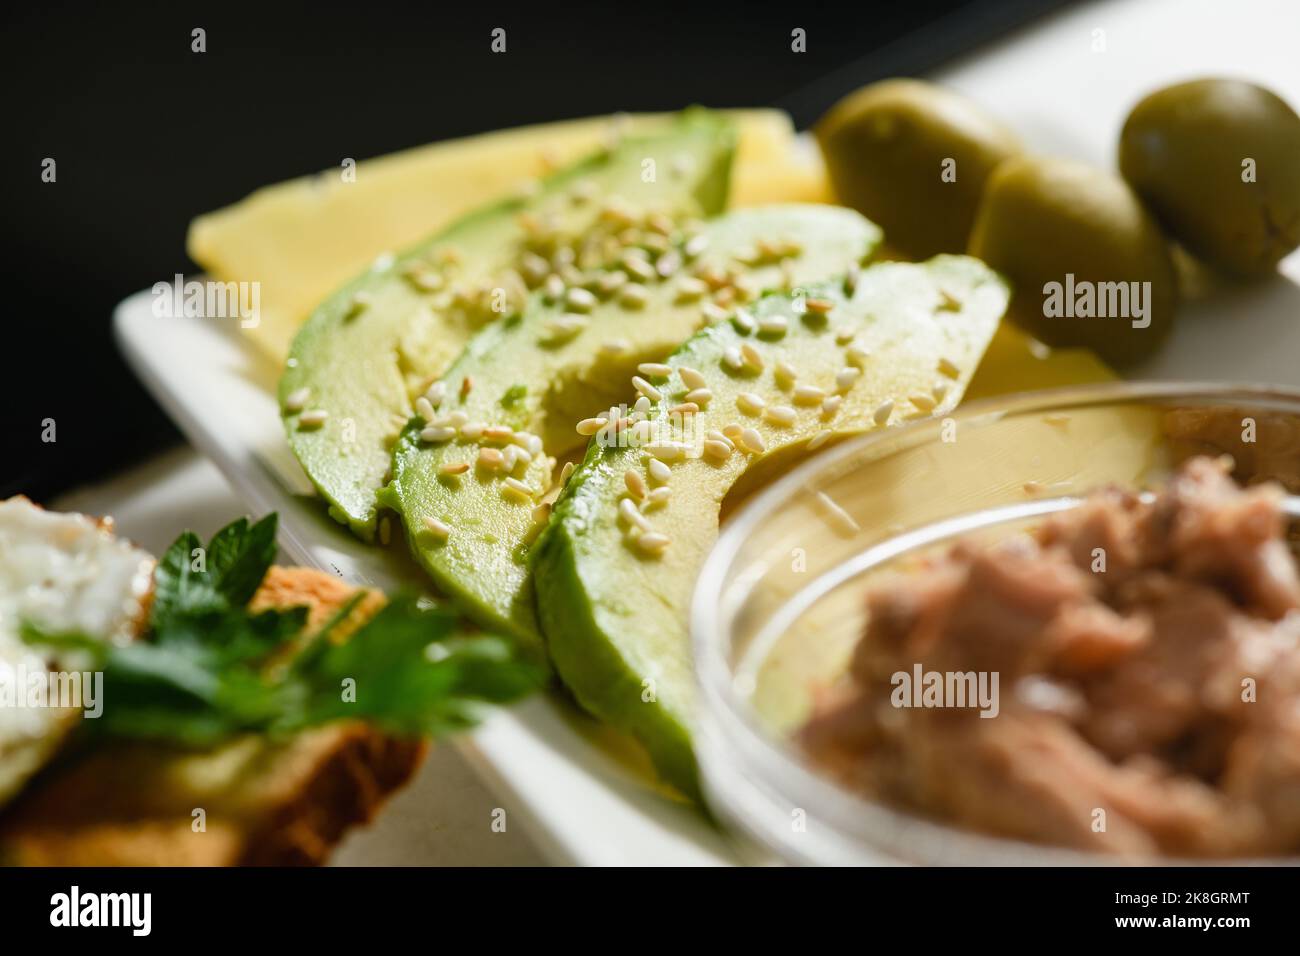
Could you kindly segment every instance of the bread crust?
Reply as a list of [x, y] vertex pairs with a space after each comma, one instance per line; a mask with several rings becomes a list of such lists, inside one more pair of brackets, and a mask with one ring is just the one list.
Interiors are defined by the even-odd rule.
[[[318, 865], [351, 827], [369, 821], [389, 796], [411, 778], [427, 751], [426, 741], [393, 737], [360, 723], [339, 723], [308, 731], [280, 743], [258, 736], [239, 737], [208, 752], [194, 753], [151, 744], [113, 743], [87, 753], [67, 754], [39, 776], [0, 817], [0, 860], [13, 864], [39, 866], [135, 866]], [[250, 605], [255, 609], [309, 606], [309, 630], [327, 620], [356, 590], [314, 568], [272, 568]], [[369, 591], [338, 632], [341, 639], [375, 613], [385, 602], [381, 593]]]

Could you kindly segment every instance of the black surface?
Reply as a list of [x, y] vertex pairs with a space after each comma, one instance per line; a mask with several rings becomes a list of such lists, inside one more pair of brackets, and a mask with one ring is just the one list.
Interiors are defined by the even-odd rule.
[[[112, 342], [109, 323], [113, 305], [138, 289], [194, 268], [183, 250], [187, 223], [196, 215], [236, 200], [260, 185], [409, 146], [500, 127], [623, 110], [672, 109], [695, 101], [717, 106], [784, 104], [805, 125], [841, 94], [882, 75], [916, 73], [1058, 4], [1061, 0], [910, 0], [906, 3], [692, 4], [521, 5], [513, 12], [497, 5], [259, 4], [6, 5], [0, 45], [6, 149], [0, 150], [4, 203], [3, 259], [7, 281], [0, 412], [0, 497], [20, 491], [39, 499], [128, 465], [179, 436], [126, 369]], [[507, 29], [507, 54], [490, 53], [490, 30]], [[807, 53], [790, 52], [791, 29], [807, 30]], [[192, 28], [207, 30], [207, 53], [190, 52]], [[57, 161], [57, 183], [40, 181], [44, 157]], [[42, 442], [42, 421], [54, 418], [57, 442]]]

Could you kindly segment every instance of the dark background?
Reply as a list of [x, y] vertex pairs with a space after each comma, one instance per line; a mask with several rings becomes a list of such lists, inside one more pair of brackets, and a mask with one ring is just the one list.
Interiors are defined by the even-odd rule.
[[[0, 498], [19, 491], [39, 500], [137, 461], [180, 437], [125, 367], [112, 340], [109, 317], [117, 301], [154, 282], [196, 268], [184, 253], [185, 228], [195, 215], [228, 204], [265, 184], [410, 146], [502, 127], [619, 111], [666, 110], [697, 102], [719, 107], [781, 105], [804, 127], [840, 96], [882, 75], [918, 73], [1050, 9], [1063, 0], [910, 0], [886, 3], [638, 3], [591, 5], [534, 2], [511, 10], [495, 4], [265, 3], [259, 5], [151, 3], [86, 6], [53, 2], [6, 6], [0, 45], [6, 148], [0, 151], [7, 289], [0, 342]], [[492, 55], [489, 32], [498, 25], [507, 29], [508, 53]], [[790, 53], [791, 29], [807, 30], [807, 53]], [[207, 30], [207, 53], [191, 53], [191, 29]], [[57, 161], [57, 183], [39, 179], [44, 157]], [[45, 417], [57, 422], [57, 443], [40, 441]]]

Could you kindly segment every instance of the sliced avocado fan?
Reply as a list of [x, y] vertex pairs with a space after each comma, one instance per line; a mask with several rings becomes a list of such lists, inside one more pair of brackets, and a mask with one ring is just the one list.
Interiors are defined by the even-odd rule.
[[[688, 340], [652, 378], [648, 414], [616, 435], [609, 430], [594, 437], [584, 460], [568, 481], [532, 554], [540, 621], [555, 670], [587, 710], [642, 741], [664, 778], [688, 794], [698, 793], [691, 739], [694, 686], [686, 617], [696, 577], [717, 535], [722, 501], [740, 477], [775, 458], [819, 446], [834, 435], [884, 428], [914, 417], [944, 413], [958, 402], [1009, 301], [1007, 285], [981, 262], [963, 257], [942, 256], [921, 264], [883, 263], [869, 267], [855, 280], [812, 288], [805, 295], [773, 294], [755, 304], [752, 322], [716, 324]], [[694, 414], [672, 410], [703, 390], [712, 395]]]
[[581, 241], [601, 245], [612, 239], [605, 261], [566, 284], [556, 274], [530, 301], [523, 315], [499, 321], [476, 334], [439, 384], [417, 403], [419, 411], [394, 448], [392, 482], [381, 492], [381, 502], [402, 514], [414, 555], [439, 587], [481, 624], [536, 641], [539, 637], [526, 559], [527, 547], [548, 518], [549, 506], [539, 502], [551, 486], [554, 457], [584, 447], [596, 420], [581, 435], [574, 424], [625, 397], [631, 376], [655, 374], [659, 362], [699, 328], [729, 319], [764, 290], [822, 280], [860, 265], [880, 244], [880, 230], [854, 211], [823, 205], [786, 205], [737, 211], [707, 222], [680, 220], [653, 212], [634, 228], [598, 226]]
[[530, 292], [555, 266], [580, 270], [581, 262], [549, 262], [545, 257], [556, 237], [584, 236], [596, 222], [636, 221], [649, 210], [672, 216], [708, 216], [725, 208], [735, 136], [731, 125], [716, 114], [691, 109], [665, 126], [664, 134], [633, 139], [549, 177], [534, 196], [506, 201], [471, 214], [434, 237], [397, 257], [385, 257], [318, 306], [295, 337], [278, 392], [289, 445], [336, 519], [367, 541], [375, 536], [378, 491], [389, 469], [392, 444], [413, 413], [412, 401], [446, 370], [469, 338], [483, 326], [521, 312]]

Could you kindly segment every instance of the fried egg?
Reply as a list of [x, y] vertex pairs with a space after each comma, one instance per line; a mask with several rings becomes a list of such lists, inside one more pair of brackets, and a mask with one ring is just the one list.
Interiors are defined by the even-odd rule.
[[84, 669], [86, 662], [74, 654], [57, 654], [27, 645], [18, 636], [25, 620], [52, 633], [77, 631], [91, 637], [118, 642], [130, 641], [142, 630], [155, 560], [146, 552], [114, 536], [110, 524], [81, 515], [49, 512], [20, 496], [0, 501], [0, 804], [6, 803], [51, 756], [79, 718], [80, 708], [51, 706], [60, 702], [47, 696], [41, 705], [33, 706], [32, 686], [48, 681], [51, 673]]

